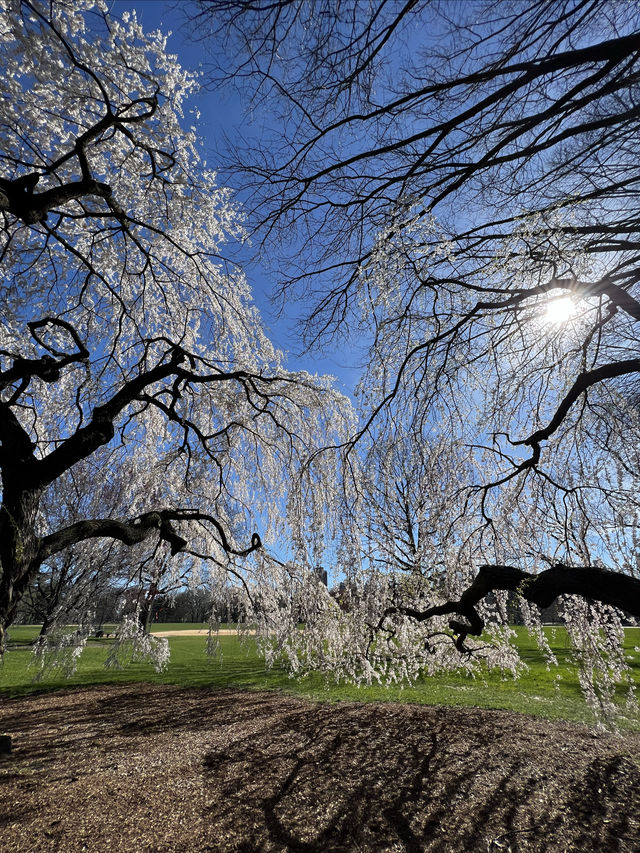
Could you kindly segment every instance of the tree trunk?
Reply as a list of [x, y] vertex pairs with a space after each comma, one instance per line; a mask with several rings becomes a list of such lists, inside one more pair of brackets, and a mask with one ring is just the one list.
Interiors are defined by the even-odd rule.
[[149, 603], [145, 600], [141, 605], [138, 611], [138, 622], [142, 630], [148, 634], [151, 612], [151, 607]]
[[148, 633], [153, 609], [153, 604], [158, 593], [158, 590], [156, 584], [152, 582], [150, 588], [139, 603], [138, 616], [138, 621], [140, 626], [145, 633]]
[[17, 606], [30, 583], [37, 573], [40, 564], [39, 555], [39, 540], [35, 532], [35, 525], [41, 492], [35, 489], [13, 490], [10, 483], [3, 483], [4, 488], [3, 503], [0, 509], [0, 656], [4, 653], [6, 645], [6, 631], [13, 621]]
[[44, 620], [39, 633], [39, 638], [44, 638], [46, 635], [53, 621], [51, 614], [47, 613], [44, 618]]

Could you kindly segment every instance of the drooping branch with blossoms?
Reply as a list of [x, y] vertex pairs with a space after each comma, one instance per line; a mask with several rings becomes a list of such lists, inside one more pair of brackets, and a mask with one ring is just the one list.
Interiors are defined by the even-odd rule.
[[[234, 0], [198, 0], [191, 15], [197, 37], [210, 44], [216, 82], [251, 82], [251, 109], [280, 117], [268, 144], [247, 132], [247, 145], [229, 152], [227, 165], [249, 200], [249, 222], [269, 258], [277, 256], [281, 298], [305, 294], [307, 344], [326, 343], [353, 333], [357, 346], [368, 343], [367, 367], [359, 387], [360, 427], [343, 447], [364, 469], [364, 487], [346, 500], [349, 508], [366, 513], [345, 532], [343, 587], [318, 621], [326, 626], [331, 611], [354, 650], [349, 660], [330, 642], [331, 668], [389, 678], [435, 668], [439, 653], [427, 639], [432, 629], [447, 646], [466, 646], [464, 636], [505, 624], [514, 599], [531, 627], [552, 586], [561, 597], [572, 637], [622, 636], [607, 629], [636, 613], [640, 557], [638, 341], [640, 264], [639, 169], [634, 147], [640, 128], [636, 87], [639, 63], [640, 16], [634, 7], [622, 20], [618, 2], [529, 0], [518, 4], [379, 4], [370, 7], [348, 0], [337, 7], [328, 0], [247, 4]], [[405, 488], [388, 463], [394, 443], [411, 467], [418, 456], [439, 460], [413, 469], [422, 494]], [[397, 567], [398, 542], [411, 553], [416, 520], [431, 533], [421, 543], [418, 576]], [[396, 485], [411, 504], [392, 514]], [[320, 642], [304, 654], [322, 660]]]
[[[243, 236], [242, 216], [229, 191], [203, 163], [195, 130], [190, 125], [187, 98], [197, 90], [196, 78], [167, 53], [165, 35], [145, 33], [132, 12], [112, 18], [102, 2], [10, 0], [0, 8], [0, 33], [3, 49], [3, 96], [0, 102], [0, 256], [3, 272], [0, 338], [0, 655], [20, 601], [43, 567], [66, 551], [83, 560], [109, 542], [122, 545], [144, 563], [156, 555], [180, 562], [176, 577], [210, 570], [243, 586], [262, 548], [284, 547], [311, 522], [303, 505], [288, 502], [289, 492], [329, 430], [339, 433], [350, 420], [350, 406], [327, 379], [289, 370], [265, 333], [245, 275], [221, 255], [226, 242]], [[117, 571], [107, 559], [94, 561], [106, 571]], [[129, 579], [113, 577], [124, 589], [135, 573]]]

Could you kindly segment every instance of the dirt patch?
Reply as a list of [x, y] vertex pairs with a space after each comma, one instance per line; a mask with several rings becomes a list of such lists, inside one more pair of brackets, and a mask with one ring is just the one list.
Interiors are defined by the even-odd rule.
[[423, 851], [446, 853], [485, 851], [638, 851], [640, 847], [640, 735], [598, 735], [584, 727], [549, 722], [507, 712], [385, 704], [315, 704], [273, 693], [198, 690], [146, 685], [123, 685], [84, 689], [4, 701], [0, 709], [0, 730], [13, 734], [15, 751], [0, 760], [0, 849], [7, 851], [128, 851], [238, 853], [289, 851], [296, 853]]
[[[186, 630], [177, 630], [157, 631], [151, 630], [150, 632], [153, 636], [160, 637], [189, 636], [205, 636], [209, 634], [208, 629], [188, 629]], [[239, 633], [234, 629], [221, 629], [214, 633], [221, 635], [236, 635]], [[246, 633], [255, 633], [255, 631], [249, 631]]]

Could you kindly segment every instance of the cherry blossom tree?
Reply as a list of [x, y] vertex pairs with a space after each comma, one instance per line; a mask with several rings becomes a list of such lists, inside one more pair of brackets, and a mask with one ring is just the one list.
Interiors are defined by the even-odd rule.
[[[212, 78], [252, 89], [252, 108], [279, 118], [227, 163], [247, 202], [251, 226], [271, 256], [277, 235], [283, 298], [303, 293], [307, 299], [306, 340], [312, 346], [352, 332], [370, 341], [368, 368], [360, 386], [362, 425], [346, 448], [352, 459], [364, 441], [383, 448], [375, 477], [386, 477], [378, 525], [384, 525], [395, 480], [385, 456], [398, 434], [417, 445], [405, 458], [423, 451], [426, 439], [459, 476], [458, 488], [448, 489], [447, 534], [439, 560], [448, 566], [441, 593], [394, 604], [370, 562], [358, 565], [353, 544], [345, 547], [347, 572], [360, 573], [361, 614], [347, 627], [344, 613], [335, 612], [365, 674], [371, 658], [388, 675], [392, 656], [408, 671], [433, 666], [436, 644], [447, 635], [462, 654], [504, 604], [507, 593], [518, 594], [528, 619], [561, 596], [575, 636], [602, 628], [614, 639], [620, 639], [620, 609], [640, 617], [638, 405], [639, 242], [638, 165], [634, 150], [640, 127], [637, 93], [640, 15], [636, 7], [598, 0], [530, 0], [526, 2], [404, 3], [202, 0], [191, 7], [198, 35], [212, 44]], [[437, 509], [441, 477], [437, 464], [422, 493]], [[349, 504], [360, 511], [362, 500], [356, 495]]]
[[[20, 607], [28, 606], [32, 620], [41, 623], [40, 637], [44, 637], [61, 626], [79, 622], [96, 601], [109, 594], [117, 594], [124, 609], [126, 603], [137, 610], [141, 627], [146, 628], [155, 596], [178, 589], [188, 582], [193, 566], [173, 559], [159, 541], [152, 537], [133, 547], [112, 539], [86, 539], [52, 555], [42, 565], [25, 594], [26, 601]], [[132, 470], [132, 457], [121, 458], [118, 450], [105, 446], [71, 468], [45, 491], [39, 504], [39, 515], [48, 529], [60, 529], [88, 518], [108, 517], [121, 518], [130, 511], [132, 489], [153, 504], [163, 503], [161, 460], [152, 442], [138, 449], [136, 461], [137, 473]], [[96, 628], [102, 623], [96, 612]]]
[[[309, 522], [304, 505], [287, 500], [291, 484], [301, 476], [309, 489], [315, 474], [305, 463], [325, 436], [338, 435], [349, 417], [349, 406], [324, 379], [287, 371], [280, 355], [265, 335], [245, 277], [221, 255], [226, 241], [242, 237], [242, 218], [231, 197], [201, 159], [186, 100], [198, 83], [166, 50], [166, 39], [160, 32], [145, 34], [133, 14], [114, 19], [102, 0], [4, 0], [0, 5], [0, 35], [3, 63], [0, 133], [0, 252], [3, 274], [0, 326], [0, 464], [2, 503], [0, 510], [0, 653], [18, 603], [42, 566], [72, 547], [78, 554], [87, 542], [111, 540], [129, 547], [164, 549], [183, 568], [198, 572], [204, 564], [244, 585], [251, 555], [268, 564], [262, 545], [285, 549], [294, 529], [300, 545]], [[80, 502], [60, 504], [81, 470], [95, 478]]]
[[362, 443], [362, 503], [367, 559], [372, 564], [378, 564], [392, 571], [421, 577], [425, 583], [438, 585], [441, 579], [443, 565], [440, 558], [446, 547], [450, 532], [458, 519], [457, 500], [461, 494], [460, 483], [472, 473], [465, 469], [466, 453], [452, 454], [448, 443], [432, 431], [419, 436], [404, 430], [406, 418], [399, 419], [394, 413], [386, 424], [381, 424], [374, 441]]

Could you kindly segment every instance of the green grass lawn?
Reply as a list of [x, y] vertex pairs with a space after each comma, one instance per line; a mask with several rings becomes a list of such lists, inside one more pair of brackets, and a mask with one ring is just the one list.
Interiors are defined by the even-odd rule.
[[[37, 626], [16, 626], [10, 630], [11, 648], [0, 668], [0, 696], [15, 696], [37, 691], [110, 683], [150, 682], [198, 688], [225, 687], [278, 690], [321, 701], [398, 701], [425, 704], [460, 705], [513, 710], [545, 717], [590, 722], [594, 719], [581, 694], [575, 669], [568, 662], [569, 650], [566, 634], [563, 628], [547, 629], [550, 644], [559, 661], [559, 666], [548, 670], [544, 658], [524, 629], [517, 629], [520, 652], [529, 669], [516, 680], [493, 671], [475, 679], [460, 673], [446, 673], [420, 679], [415, 685], [357, 687], [352, 685], [329, 682], [321, 675], [311, 675], [298, 679], [290, 678], [282, 668], [266, 670], [252, 640], [242, 642], [234, 635], [220, 636], [221, 659], [207, 657], [204, 637], [173, 637], [169, 639], [171, 659], [166, 670], [158, 675], [149, 664], [132, 663], [122, 670], [105, 670], [104, 664], [112, 639], [90, 641], [81, 658], [76, 674], [68, 679], [61, 674], [53, 673], [34, 684], [29, 641], [39, 633]], [[640, 655], [632, 650], [640, 644], [640, 628], [627, 629], [625, 648], [631, 661], [635, 683], [640, 685]], [[206, 626], [179, 623], [152, 626], [157, 630], [187, 630]], [[640, 730], [640, 720], [623, 718], [622, 726]]]

